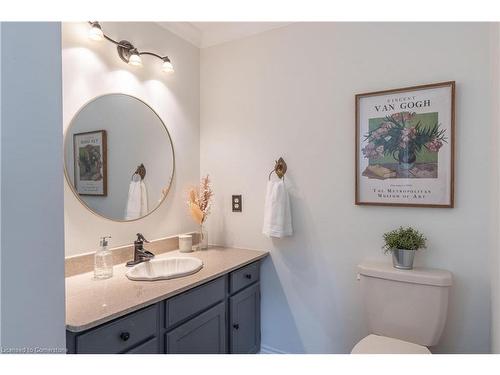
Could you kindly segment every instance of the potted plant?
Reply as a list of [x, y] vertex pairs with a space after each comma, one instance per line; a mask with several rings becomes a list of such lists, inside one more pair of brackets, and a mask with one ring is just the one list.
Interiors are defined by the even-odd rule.
[[384, 234], [383, 237], [385, 244], [383, 247], [384, 251], [392, 253], [393, 265], [395, 268], [409, 270], [413, 268], [413, 263], [415, 251], [417, 250], [426, 248], [426, 239], [424, 235], [411, 227], [401, 227]]

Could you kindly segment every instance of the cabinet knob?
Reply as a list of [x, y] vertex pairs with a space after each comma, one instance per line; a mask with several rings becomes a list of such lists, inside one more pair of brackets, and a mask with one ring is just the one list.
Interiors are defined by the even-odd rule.
[[235, 323], [237, 324], [233, 324], [233, 328], [237, 330], [239, 329], [239, 324]]
[[245, 278], [250, 279], [252, 278], [252, 275], [250, 274], [245, 274]]
[[120, 338], [124, 341], [127, 341], [130, 337], [130, 333], [128, 332], [123, 332], [120, 334]]

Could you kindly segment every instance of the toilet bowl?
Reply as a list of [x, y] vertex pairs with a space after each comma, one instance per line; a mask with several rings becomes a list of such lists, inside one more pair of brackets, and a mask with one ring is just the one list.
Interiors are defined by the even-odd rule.
[[449, 271], [425, 268], [415, 268], [411, 270], [402, 270], [393, 268], [391, 264], [381, 263], [365, 263], [358, 265], [358, 278], [360, 282], [366, 316], [370, 334], [358, 342], [351, 351], [352, 354], [432, 354], [427, 347], [437, 345], [445, 325], [447, 314], [449, 291], [452, 284], [452, 275]]

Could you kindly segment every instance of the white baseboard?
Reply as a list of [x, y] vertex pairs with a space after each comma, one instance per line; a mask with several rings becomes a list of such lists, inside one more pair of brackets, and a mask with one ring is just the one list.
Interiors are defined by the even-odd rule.
[[275, 348], [265, 345], [261, 345], [261, 349], [259, 353], [260, 354], [289, 354], [285, 352]]

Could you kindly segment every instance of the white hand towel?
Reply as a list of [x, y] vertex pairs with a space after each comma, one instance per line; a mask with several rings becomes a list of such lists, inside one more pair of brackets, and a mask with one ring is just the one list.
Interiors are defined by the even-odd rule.
[[275, 182], [270, 180], [267, 185], [264, 213], [263, 235], [264, 234], [269, 237], [274, 237], [281, 238], [286, 236], [290, 236], [293, 234], [291, 214], [289, 195], [283, 180]]
[[142, 217], [148, 213], [147, 202], [147, 190], [145, 185], [142, 180], [135, 181], [133, 179], [130, 183], [127, 203], [125, 215], [125, 220], [133, 220]]
[[142, 179], [140, 183], [141, 191], [141, 217], [147, 215], [148, 213], [148, 201], [147, 190], [146, 185]]

